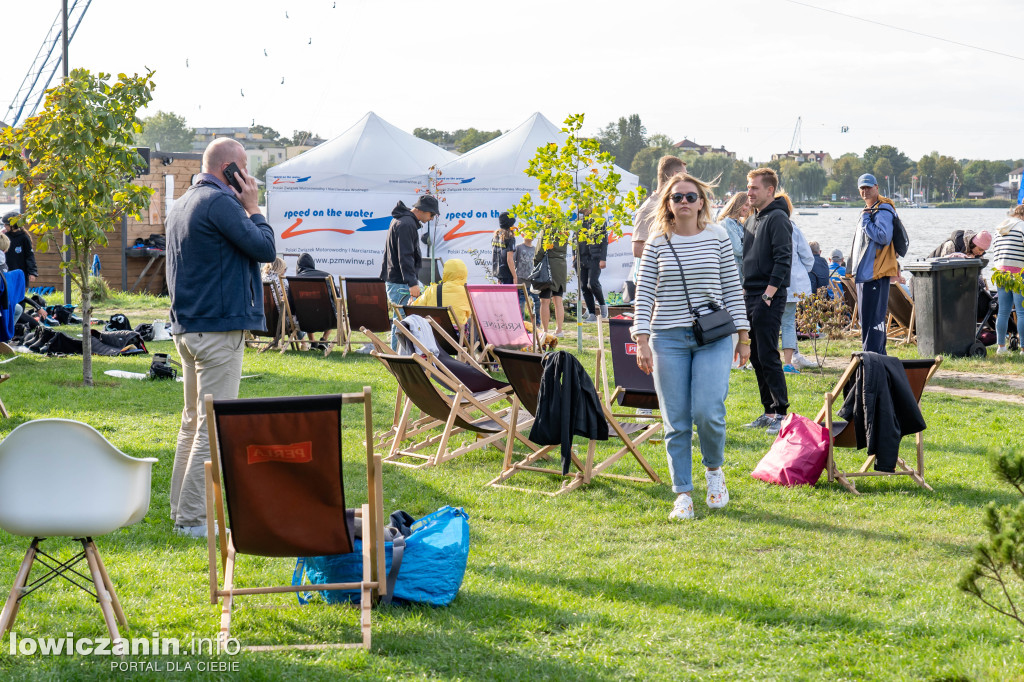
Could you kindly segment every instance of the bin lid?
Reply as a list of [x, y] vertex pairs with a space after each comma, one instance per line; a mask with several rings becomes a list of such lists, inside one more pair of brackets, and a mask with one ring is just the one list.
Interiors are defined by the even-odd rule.
[[987, 260], [982, 258], [933, 258], [916, 260], [905, 263], [902, 267], [905, 270], [912, 272], [933, 272], [963, 268], [980, 270], [987, 265]]

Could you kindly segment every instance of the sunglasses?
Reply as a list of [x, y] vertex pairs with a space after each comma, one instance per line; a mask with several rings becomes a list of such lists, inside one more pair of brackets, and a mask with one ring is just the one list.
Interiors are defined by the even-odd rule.
[[671, 202], [678, 204], [682, 203], [684, 200], [689, 203], [696, 203], [700, 197], [696, 192], [689, 192], [687, 193], [675, 193], [670, 196]]

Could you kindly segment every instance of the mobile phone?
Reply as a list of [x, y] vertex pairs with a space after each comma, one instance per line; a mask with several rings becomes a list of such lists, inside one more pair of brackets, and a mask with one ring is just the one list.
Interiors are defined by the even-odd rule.
[[234, 176], [237, 172], [241, 177], [245, 177], [235, 162], [231, 162], [225, 169], [224, 172], [228, 184], [240, 193], [243, 191], [238, 179]]

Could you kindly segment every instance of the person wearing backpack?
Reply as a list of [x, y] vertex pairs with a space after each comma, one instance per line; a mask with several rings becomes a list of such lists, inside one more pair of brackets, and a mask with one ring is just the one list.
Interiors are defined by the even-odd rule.
[[853, 274], [857, 289], [859, 322], [861, 329], [863, 351], [886, 354], [886, 323], [890, 278], [900, 276], [896, 249], [893, 244], [894, 224], [897, 220], [894, 204], [891, 200], [880, 195], [875, 177], [871, 174], [862, 174], [858, 180], [860, 194], [865, 203], [860, 224], [855, 233], [851, 251], [848, 272]]

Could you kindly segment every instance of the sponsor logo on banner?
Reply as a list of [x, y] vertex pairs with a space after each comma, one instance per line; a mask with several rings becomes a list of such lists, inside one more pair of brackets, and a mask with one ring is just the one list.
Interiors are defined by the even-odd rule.
[[274, 185], [285, 184], [294, 184], [306, 182], [310, 180], [311, 176], [300, 177], [298, 176], [282, 176], [275, 179], [272, 184]]
[[292, 464], [312, 462], [312, 445], [311, 441], [289, 444], [265, 445], [247, 445], [247, 458], [248, 464], [262, 463], [271, 461]]
[[625, 345], [625, 349], [626, 355], [637, 356], [637, 344], [632, 342], [626, 342]]

